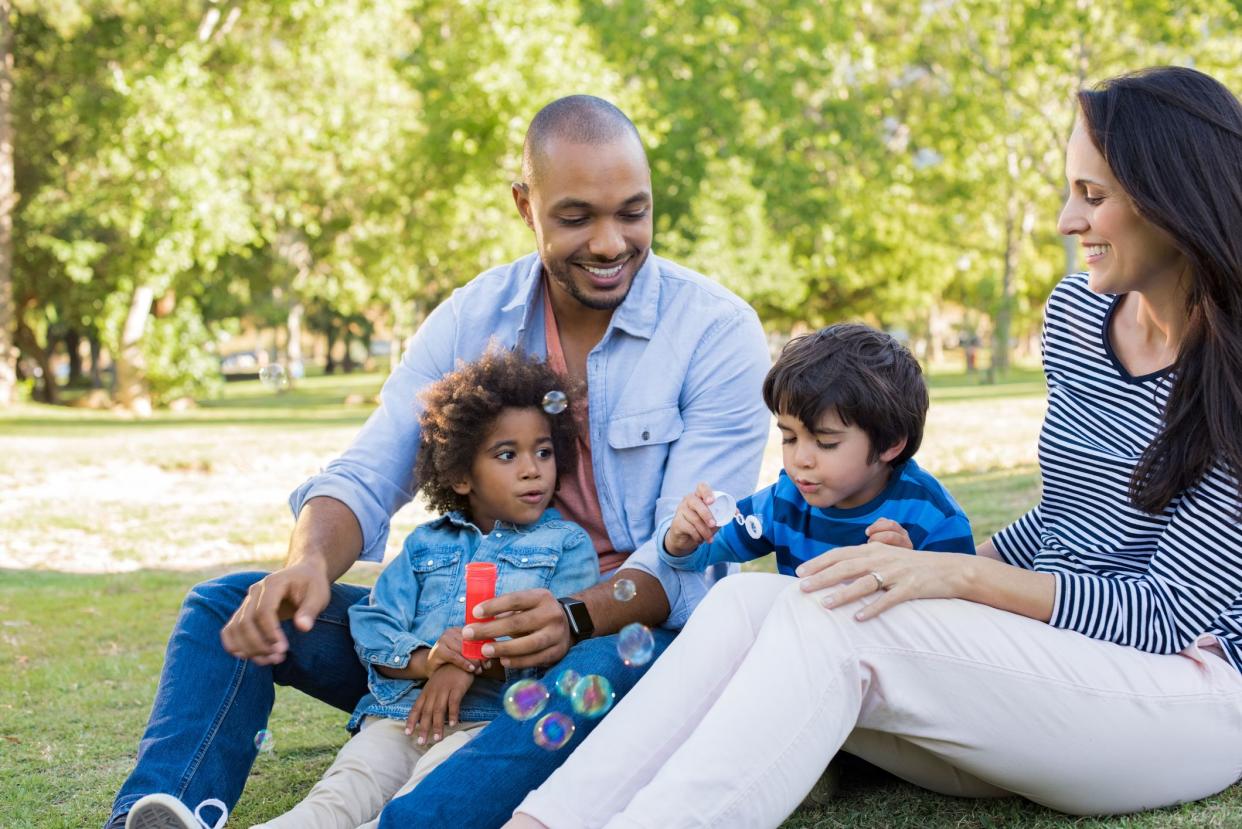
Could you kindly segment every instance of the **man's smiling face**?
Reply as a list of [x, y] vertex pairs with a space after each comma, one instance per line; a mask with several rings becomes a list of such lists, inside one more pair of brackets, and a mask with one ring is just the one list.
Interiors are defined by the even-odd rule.
[[530, 181], [515, 188], [515, 199], [522, 216], [534, 232], [543, 266], [555, 286], [588, 309], [612, 311], [625, 300], [635, 275], [649, 254], [653, 235], [651, 181], [645, 154], [639, 142], [628, 134], [605, 144], [576, 143], [556, 137], [547, 140]]

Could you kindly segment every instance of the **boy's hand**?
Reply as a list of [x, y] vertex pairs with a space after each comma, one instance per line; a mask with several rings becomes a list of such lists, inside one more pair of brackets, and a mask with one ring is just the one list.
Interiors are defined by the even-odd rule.
[[426, 744], [430, 732], [432, 742], [438, 742], [444, 737], [446, 726], [452, 727], [457, 725], [461, 700], [473, 682], [474, 674], [450, 664], [445, 664], [435, 671], [426, 682], [407, 719], [405, 734], [410, 735], [417, 733], [416, 742], [420, 745]]
[[913, 549], [913, 545], [907, 531], [897, 522], [884, 518], [880, 518], [867, 527], [865, 532], [869, 542], [876, 542], [909, 549]]
[[438, 668], [446, 665], [450, 665], [472, 674], [482, 673], [482, 665], [466, 658], [462, 653], [462, 628], [450, 628], [445, 631], [429, 651], [426, 660], [426, 670], [428, 677], [434, 676]]
[[718, 529], [708, 505], [715, 500], [710, 485], [700, 481], [694, 493], [685, 497], [677, 508], [672, 522], [663, 540], [664, 546], [668, 553], [674, 556], [687, 556], [702, 544], [711, 541]]

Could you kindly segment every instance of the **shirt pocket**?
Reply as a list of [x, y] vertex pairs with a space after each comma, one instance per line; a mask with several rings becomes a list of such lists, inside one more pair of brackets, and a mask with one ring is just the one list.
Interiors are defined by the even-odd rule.
[[635, 544], [650, 534], [667, 461], [672, 445], [683, 435], [684, 425], [678, 406], [669, 406], [612, 419], [608, 428], [608, 441], [616, 460], [615, 481], [625, 483], [614, 487], [615, 500], [623, 510], [622, 517], [625, 525], [638, 534]]
[[551, 581], [560, 557], [560, 551], [551, 548], [539, 547], [512, 546], [497, 552], [498, 568], [496, 594], [501, 595], [522, 590], [547, 588]]
[[419, 618], [443, 606], [455, 598], [460, 577], [462, 555], [460, 550], [451, 546], [426, 548], [416, 557], [412, 556], [410, 566], [418, 585], [418, 594], [415, 616]]

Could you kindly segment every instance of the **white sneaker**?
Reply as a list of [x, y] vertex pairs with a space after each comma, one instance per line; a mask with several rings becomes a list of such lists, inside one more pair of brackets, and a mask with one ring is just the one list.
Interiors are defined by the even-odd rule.
[[[213, 798], [204, 801], [192, 812], [179, 800], [171, 795], [159, 793], [147, 795], [137, 800], [127, 815], [125, 829], [222, 829], [226, 823], [228, 812], [226, 805], [221, 801]], [[208, 824], [200, 815], [200, 811], [205, 807], [213, 807], [219, 810], [221, 814], [215, 824]]]

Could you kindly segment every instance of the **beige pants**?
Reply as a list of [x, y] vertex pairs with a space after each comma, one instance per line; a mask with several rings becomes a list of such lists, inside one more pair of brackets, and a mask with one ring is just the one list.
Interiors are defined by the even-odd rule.
[[410, 791], [435, 768], [470, 740], [487, 722], [464, 722], [448, 729], [442, 741], [421, 746], [404, 733], [405, 721], [369, 716], [364, 721], [360, 732], [347, 742], [324, 775], [301, 802], [291, 810], [260, 826], [266, 829], [375, 829], [382, 809], [389, 801]]
[[815, 594], [802, 594], [791, 577], [741, 573], [714, 586], [679, 636], [641, 681], [546, 783], [527, 797], [519, 809], [553, 829], [727, 827], [775, 827], [797, 806], [834, 754], [842, 748], [925, 788], [958, 796], [981, 797], [1017, 794], [1066, 813], [1087, 814], [1131, 812], [1200, 799], [1227, 788], [1242, 776], [1242, 676], [1212, 650], [1193, 645], [1180, 654], [1158, 655], [1098, 640], [961, 599], [909, 601], [863, 623], [852, 618], [861, 603], [826, 611]]

